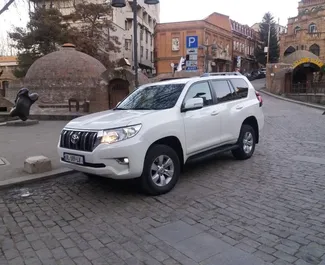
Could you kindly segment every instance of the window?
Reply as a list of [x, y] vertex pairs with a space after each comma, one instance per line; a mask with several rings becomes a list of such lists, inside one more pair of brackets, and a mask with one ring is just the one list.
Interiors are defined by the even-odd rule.
[[317, 32], [317, 28], [316, 24], [313, 23], [309, 25], [309, 33], [316, 33]]
[[150, 44], [152, 47], [153, 43], [153, 37], [154, 36], [150, 35]]
[[146, 60], [148, 60], [149, 54], [149, 52], [147, 48], [146, 50]]
[[143, 40], [143, 36], [144, 32], [143, 28], [141, 28], [140, 33], [140, 40], [142, 41]]
[[244, 98], [248, 96], [248, 87], [249, 87], [247, 83], [244, 79], [238, 78], [239, 79], [235, 78], [230, 80], [232, 84], [236, 91], [236, 96], [240, 98]]
[[298, 26], [296, 26], [294, 30], [294, 34], [295, 34], [299, 33], [297, 32], [300, 31], [301, 28]]
[[142, 58], [144, 54], [142, 53], [144, 53], [144, 49], [142, 45], [140, 48], [140, 55]]
[[131, 39], [125, 39], [125, 50], [130, 50], [131, 48], [131, 43], [132, 43]]
[[199, 98], [199, 97], [203, 98], [204, 106], [208, 106], [213, 104], [213, 102], [210, 89], [208, 82], [200, 82], [192, 85], [189, 89], [185, 98], [184, 102], [191, 98]]
[[309, 51], [318, 56], [320, 55], [320, 46], [316, 44], [314, 44], [310, 46]]
[[147, 30], [146, 33], [146, 43], [148, 43], [148, 35], [149, 35]]
[[218, 103], [226, 102], [231, 100], [234, 99], [234, 95], [233, 97], [234, 91], [232, 93], [232, 90], [229, 85], [229, 82], [226, 80], [213, 80], [212, 83], [212, 85], [217, 97]]
[[175, 106], [176, 103], [185, 85], [186, 84], [170, 84], [168, 85], [155, 85], [144, 87], [143, 86], [137, 89], [121, 102], [117, 109], [124, 109], [131, 110], [129, 109], [137, 110], [135, 109], [142, 110], [154, 110], [169, 109]]

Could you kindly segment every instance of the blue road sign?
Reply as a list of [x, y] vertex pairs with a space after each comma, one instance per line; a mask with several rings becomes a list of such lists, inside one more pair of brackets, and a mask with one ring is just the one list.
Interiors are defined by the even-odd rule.
[[198, 36], [186, 36], [186, 47], [187, 49], [194, 48], [198, 48]]
[[197, 66], [194, 66], [190, 67], [186, 67], [186, 71], [198, 71], [198, 67]]

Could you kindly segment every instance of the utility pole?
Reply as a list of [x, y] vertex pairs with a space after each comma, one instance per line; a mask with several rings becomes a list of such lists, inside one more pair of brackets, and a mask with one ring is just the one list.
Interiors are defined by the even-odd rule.
[[4, 6], [0, 11], [0, 15], [7, 10], [8, 10], [9, 6], [16, 0], [8, 0], [10, 1], [6, 4]]
[[271, 24], [269, 21], [268, 26], [268, 43], [267, 58], [267, 65], [269, 63], [269, 59], [270, 47], [270, 38], [271, 28]]

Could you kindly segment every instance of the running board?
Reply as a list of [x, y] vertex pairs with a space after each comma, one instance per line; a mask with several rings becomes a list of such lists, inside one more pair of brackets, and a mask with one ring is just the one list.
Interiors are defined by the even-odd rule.
[[237, 145], [224, 145], [226, 146], [222, 146], [208, 150], [203, 152], [189, 157], [186, 162], [187, 164], [191, 163], [195, 163], [199, 161], [204, 160], [208, 158], [212, 157], [221, 153], [227, 152], [236, 149], [240, 147]]

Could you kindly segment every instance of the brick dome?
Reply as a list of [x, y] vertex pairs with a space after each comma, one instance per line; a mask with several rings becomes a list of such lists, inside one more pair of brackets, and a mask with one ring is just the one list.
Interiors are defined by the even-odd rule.
[[78, 80], [91, 79], [98, 79], [100, 76], [106, 69], [103, 64], [96, 59], [84, 53], [75, 50], [75, 45], [67, 43], [62, 46], [59, 51], [52, 52], [40, 58], [33, 63], [27, 72], [25, 79], [29, 80], [48, 79], [52, 80], [55, 79], [59, 80], [62, 79]]

